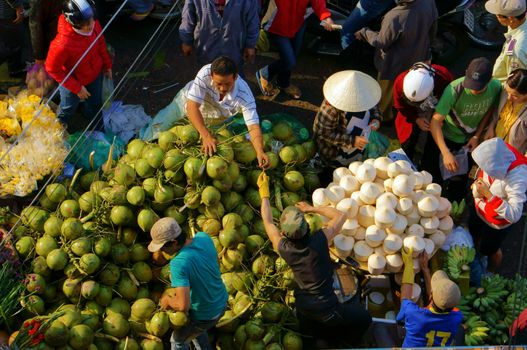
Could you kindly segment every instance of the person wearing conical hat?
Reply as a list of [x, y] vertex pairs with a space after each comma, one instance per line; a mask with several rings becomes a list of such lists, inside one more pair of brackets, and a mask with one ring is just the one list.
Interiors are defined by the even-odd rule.
[[315, 118], [313, 129], [314, 137], [317, 144], [320, 157], [325, 164], [331, 166], [347, 166], [353, 161], [360, 159], [363, 151], [368, 142], [370, 132], [379, 128], [382, 119], [377, 105], [381, 97], [381, 90], [379, 85], [371, 76], [358, 71], [348, 70], [335, 73], [327, 79], [323, 87], [323, 93], [325, 98], [320, 107]]

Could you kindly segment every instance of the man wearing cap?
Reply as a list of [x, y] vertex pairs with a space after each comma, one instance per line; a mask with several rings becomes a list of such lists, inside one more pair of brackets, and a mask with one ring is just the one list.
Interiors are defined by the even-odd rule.
[[393, 105], [397, 113], [395, 121], [395, 125], [398, 138], [402, 148], [408, 156], [416, 164], [420, 163], [414, 157], [416, 148], [420, 137], [423, 133], [427, 136], [430, 129], [430, 121], [438, 101], [447, 85], [453, 80], [453, 74], [445, 67], [427, 62], [417, 62], [408, 70], [402, 73], [395, 79], [393, 91]]
[[[334, 268], [329, 255], [329, 245], [333, 239], [341, 230], [346, 219], [345, 215], [336, 209], [329, 207], [313, 207], [304, 202], [285, 208], [280, 219], [280, 229], [274, 225], [269, 198], [269, 179], [263, 171], [258, 179], [259, 194], [262, 200], [261, 213], [266, 233], [274, 248], [292, 269], [297, 287], [294, 292], [296, 309], [302, 334], [312, 334], [321, 339], [333, 341], [341, 340], [346, 343], [340, 346], [356, 346], [371, 322], [371, 318], [366, 310], [360, 305], [355, 303], [343, 304], [339, 303], [333, 289], [333, 280]], [[324, 216], [329, 219], [324, 229], [319, 230], [312, 234], [308, 234], [309, 228], [303, 213], [316, 213]]]
[[[455, 80], [448, 85], [438, 103], [430, 125], [430, 130], [433, 140], [429, 140], [426, 145], [421, 165], [423, 169], [429, 171], [432, 175], [435, 183], [444, 184], [440, 169], [440, 162], [449, 173], [457, 173], [459, 165], [453, 153], [458, 153], [464, 148], [469, 152], [477, 146], [482, 135], [490, 120], [492, 114], [498, 104], [501, 91], [501, 85], [498, 80], [492, 79], [492, 66], [488, 59], [482, 57], [472, 60], [467, 69], [465, 77]], [[451, 200], [462, 200], [467, 190], [468, 174], [459, 174], [446, 183], [444, 187], [445, 196]], [[465, 154], [467, 164], [471, 165], [468, 155]]]
[[406, 333], [402, 348], [451, 346], [464, 316], [456, 307], [459, 303], [461, 298], [460, 290], [456, 283], [450, 280], [445, 272], [441, 270], [436, 271], [431, 278], [428, 263], [428, 256], [425, 252], [419, 257], [422, 273], [425, 280], [427, 294], [429, 305], [423, 308], [418, 306], [412, 299], [414, 280], [413, 252], [412, 248], [408, 251], [402, 250], [402, 256], [404, 264], [401, 291], [401, 307], [396, 321], [403, 323], [406, 329]]
[[160, 304], [162, 308], [185, 312], [189, 314], [189, 321], [186, 326], [173, 333], [171, 338], [172, 350], [189, 349], [189, 343], [193, 341], [195, 348], [211, 349], [207, 334], [207, 330], [214, 327], [225, 311], [228, 295], [221, 278], [216, 250], [210, 237], [205, 232], [198, 232], [193, 238], [189, 238], [173, 218], [168, 217], [158, 220], [151, 229], [151, 236], [152, 240], [148, 247], [149, 251], [153, 253], [159, 252], [170, 258], [171, 285], [173, 289], [168, 293], [164, 293], [160, 300]]
[[519, 68], [527, 69], [527, 27], [525, 14], [526, 12], [526, 4], [525, 0], [490, 0], [486, 2], [485, 7], [488, 12], [495, 15], [500, 24], [509, 28], [505, 35], [506, 41], [503, 46], [502, 51], [496, 60], [493, 69], [493, 77], [503, 83], [512, 71]]
[[366, 74], [358, 71], [349, 70], [336, 73], [329, 77], [324, 84], [323, 91], [325, 98], [316, 115], [313, 127], [314, 138], [317, 143], [319, 155], [325, 164], [331, 167], [336, 167], [349, 164], [353, 161], [362, 157], [362, 152], [367, 143], [370, 132], [379, 128], [382, 118], [377, 107], [381, 94], [380, 86], [373, 78]]

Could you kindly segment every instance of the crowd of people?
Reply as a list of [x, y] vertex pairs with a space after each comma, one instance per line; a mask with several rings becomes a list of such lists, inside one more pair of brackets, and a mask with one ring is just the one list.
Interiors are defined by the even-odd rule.
[[[374, 47], [377, 79], [358, 71], [341, 71], [329, 77], [323, 87], [324, 98], [315, 117], [313, 134], [324, 169], [333, 169], [361, 159], [371, 133], [387, 123], [394, 123], [402, 149], [418, 169], [428, 171], [443, 188], [443, 195], [451, 200], [461, 200], [469, 191], [473, 201], [468, 225], [480, 253], [489, 257], [489, 271], [496, 271], [502, 260], [501, 243], [520, 221], [527, 190], [527, 32], [525, 0], [488, 0], [485, 6], [508, 30], [502, 52], [494, 64], [482, 56], [471, 61], [464, 76], [457, 78], [446, 68], [431, 62], [430, 47], [436, 31], [437, 11], [433, 0], [360, 1], [342, 28], [342, 45], [345, 49], [355, 40], [362, 40]], [[300, 99], [303, 93], [292, 83], [291, 74], [302, 46], [307, 16], [313, 12], [328, 32], [336, 28], [324, 0], [274, 0], [268, 6], [257, 0], [185, 0], [179, 31], [182, 51], [186, 56], [195, 51], [197, 60], [204, 65], [184, 90], [186, 114], [201, 136], [203, 151], [208, 155], [214, 154], [218, 142], [209, 130], [210, 126], [224, 123], [237, 113], [243, 114], [260, 167], [265, 170], [269, 165], [269, 157], [265, 154], [255, 98], [244, 77], [244, 63], [254, 61], [259, 36], [267, 35], [280, 56], [276, 61], [256, 71], [256, 80], [263, 96], [282, 92], [294, 99]], [[263, 171], [258, 183], [262, 203], [261, 212], [267, 234], [275, 250], [292, 268], [298, 287], [295, 292], [297, 313], [302, 331], [325, 335], [337, 334], [356, 347], [371, 322], [370, 316], [360, 304], [339, 304], [333, 290], [333, 268], [328, 250], [333, 237], [341, 231], [345, 216], [336, 209], [325, 207], [315, 208], [303, 202], [284, 210], [279, 227], [273, 223], [269, 201], [269, 179]], [[88, 0], [31, 0], [30, 27], [34, 58], [60, 86], [59, 118], [67, 124], [82, 102], [85, 117], [94, 120], [102, 105], [101, 87], [103, 77], [112, 79], [112, 62], [93, 3]], [[215, 249], [210, 237], [201, 232], [190, 238], [173, 219], [165, 218], [158, 221], [151, 230], [152, 242], [149, 247], [155, 258], [170, 260], [173, 291], [161, 299], [161, 307], [189, 312], [191, 323], [172, 338], [173, 349], [186, 349], [193, 340], [200, 348], [210, 348], [205, 332], [215, 325], [226, 309], [227, 295], [221, 279]], [[459, 289], [441, 270], [430, 277], [427, 254], [420, 257], [430, 303], [422, 308], [411, 300], [414, 273], [412, 251], [403, 253], [404, 269], [401, 294], [402, 306], [397, 319], [406, 325], [405, 347], [451, 345], [462, 319], [456, 307], [460, 299]], [[23, 10], [20, 0], [0, 0], [0, 59], [7, 60], [10, 72], [14, 77], [23, 71], [20, 53]], [[308, 235], [304, 212], [325, 215], [329, 220], [325, 227], [312, 235]], [[155, 9], [154, 2], [136, 1], [132, 20], [142, 20]], [[368, 29], [368, 21], [387, 10], [378, 32]], [[475, 163], [477, 170], [470, 185], [469, 171]]]

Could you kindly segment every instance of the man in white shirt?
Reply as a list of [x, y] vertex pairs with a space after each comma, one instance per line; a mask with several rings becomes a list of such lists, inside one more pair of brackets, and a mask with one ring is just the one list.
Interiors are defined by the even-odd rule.
[[201, 68], [193, 82], [189, 86], [185, 94], [186, 100], [185, 108], [189, 119], [193, 125], [198, 131], [202, 139], [203, 151], [208, 155], [215, 154], [217, 141], [207, 128], [206, 124], [219, 124], [238, 113], [242, 113], [249, 132], [250, 138], [257, 155], [259, 167], [266, 168], [270, 161], [264, 151], [262, 134], [259, 124], [259, 117], [257, 113], [254, 97], [248, 85], [237, 73], [237, 67], [234, 61], [227, 57], [219, 57], [211, 63]]

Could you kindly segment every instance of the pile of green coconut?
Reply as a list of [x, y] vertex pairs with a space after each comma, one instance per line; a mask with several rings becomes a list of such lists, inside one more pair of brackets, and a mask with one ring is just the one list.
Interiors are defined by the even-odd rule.
[[[297, 322], [292, 312], [294, 301], [292, 290], [295, 285], [292, 272], [283, 259], [278, 257], [267, 238], [259, 212], [261, 202], [256, 182], [261, 172], [257, 165], [256, 154], [246, 135], [233, 135], [226, 126], [214, 131], [219, 143], [217, 153], [210, 158], [202, 154], [198, 131], [191, 125], [182, 124], [160, 134], [156, 143], [149, 143], [136, 139], [127, 144], [126, 153], [116, 161], [112, 161], [112, 151], [102, 169], [78, 172], [72, 179], [48, 185], [37, 206], [24, 207], [14, 234], [16, 250], [25, 261], [28, 268], [26, 291], [20, 300], [23, 310], [21, 320], [47, 319], [43, 340], [35, 349], [142, 349], [147, 350], [168, 349], [171, 330], [179, 330], [188, 321], [185, 313], [159, 309], [158, 302], [163, 293], [170, 293], [170, 272], [168, 263], [161, 254], [152, 256], [147, 249], [150, 228], [161, 217], [171, 216], [191, 235], [202, 230], [211, 236], [217, 249], [222, 277], [229, 294], [227, 311], [211, 334], [211, 339], [220, 349], [277, 349], [298, 350], [302, 348]], [[281, 122], [274, 125], [271, 133], [264, 134], [265, 149], [270, 159], [271, 198], [273, 217], [277, 220], [285, 207], [310, 197], [311, 192], [320, 186], [316, 173], [306, 162], [316, 154], [313, 141], [298, 144], [289, 123]]]

